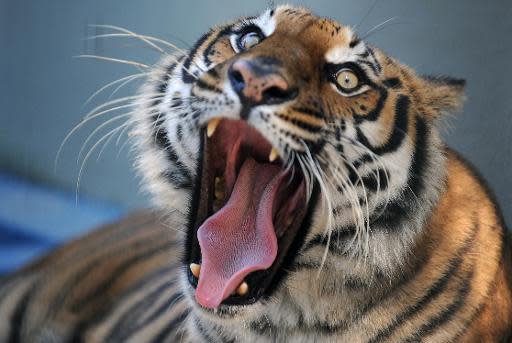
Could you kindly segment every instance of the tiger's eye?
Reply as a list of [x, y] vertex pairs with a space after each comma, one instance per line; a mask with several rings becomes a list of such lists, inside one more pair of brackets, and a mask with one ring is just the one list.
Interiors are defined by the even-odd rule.
[[247, 50], [251, 48], [259, 43], [261, 39], [259, 35], [255, 32], [249, 32], [241, 37], [240, 40], [240, 46], [243, 50]]
[[359, 84], [359, 80], [357, 76], [354, 72], [349, 69], [343, 69], [336, 74], [336, 80], [338, 84], [342, 89], [350, 91], [351, 90], [355, 89]]

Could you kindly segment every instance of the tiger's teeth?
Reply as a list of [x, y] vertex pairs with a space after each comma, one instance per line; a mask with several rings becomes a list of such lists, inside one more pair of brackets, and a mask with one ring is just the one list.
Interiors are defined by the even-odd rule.
[[224, 182], [224, 178], [217, 177], [215, 178], [214, 187], [215, 188], [214, 190], [215, 198], [218, 199], [222, 200], [224, 197], [224, 186], [225, 188]]
[[273, 147], [269, 155], [269, 160], [270, 162], [274, 162], [279, 156], [279, 155], [278, 151], [274, 148]]
[[197, 278], [199, 278], [200, 273], [201, 265], [195, 263], [191, 263], [190, 265], [190, 269], [193, 275]]
[[211, 137], [214, 133], [218, 126], [221, 120], [221, 118], [215, 118], [211, 120], [210, 120], [207, 126], [207, 137]]
[[243, 295], [247, 294], [247, 293], [249, 289], [248, 285], [245, 281], [241, 283], [237, 289], [236, 292], [239, 296], [243, 296]]

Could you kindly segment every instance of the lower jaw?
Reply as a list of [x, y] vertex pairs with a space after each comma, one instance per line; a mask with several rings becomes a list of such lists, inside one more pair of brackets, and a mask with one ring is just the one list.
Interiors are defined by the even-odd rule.
[[[208, 312], [213, 312], [218, 316], [222, 311], [226, 315], [233, 310], [238, 309], [245, 305], [251, 305], [267, 298], [275, 292], [278, 287], [286, 277], [297, 255], [304, 243], [305, 238], [312, 223], [312, 217], [319, 194], [318, 185], [313, 184], [312, 193], [307, 206], [302, 221], [295, 230], [293, 237], [289, 237], [285, 234], [283, 238], [287, 238], [287, 241], [279, 240], [278, 256], [271, 267], [266, 270], [253, 272], [246, 277], [246, 282], [250, 285], [255, 285], [247, 295], [241, 296], [234, 295], [229, 297], [222, 302], [218, 309], [214, 310], [202, 309]], [[197, 230], [206, 219], [212, 214], [208, 212], [208, 201], [201, 201], [201, 192], [207, 192], [211, 194], [211, 183], [209, 179], [207, 164], [211, 162], [202, 158], [207, 154], [206, 135], [202, 134], [199, 157], [199, 165], [197, 179], [202, 181], [196, 184], [193, 190], [191, 210], [189, 214], [188, 223], [189, 228], [186, 239], [183, 260], [187, 273], [187, 278], [194, 291], [197, 286], [197, 279], [193, 276], [188, 267], [192, 263], [199, 263], [201, 254], [197, 238]]]

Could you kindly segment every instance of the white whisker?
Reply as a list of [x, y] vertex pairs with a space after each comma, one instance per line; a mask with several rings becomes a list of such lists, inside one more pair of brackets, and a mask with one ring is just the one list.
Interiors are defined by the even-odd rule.
[[133, 112], [131, 112], [127, 113], [121, 114], [107, 120], [94, 129], [88, 136], [82, 145], [82, 147], [79, 152], [77, 159], [77, 163], [79, 163], [80, 159], [85, 148], [94, 135], [104, 127], [110, 124], [111, 123], [116, 121], [127, 117], [133, 115]]
[[100, 143], [116, 132], [121, 128], [119, 127], [114, 129], [107, 134], [105, 135], [95, 143], [86, 155], [80, 167], [77, 179], [76, 188], [76, 203], [78, 206], [79, 196], [79, 191], [81, 180], [81, 179], [85, 165], [87, 161], [92, 153]]
[[[113, 135], [111, 135], [104, 143], [100, 151], [96, 160], [98, 162], [100, 159], [104, 151], [110, 142], [115, 136], [115, 134]], [[132, 126], [134, 122], [128, 121], [125, 123], [120, 125], [119, 128], [124, 128], [120, 131], [118, 139], [120, 138], [125, 129], [129, 128], [131, 124]]]
[[145, 75], [149, 75], [151, 73], [145, 72], [143, 73], [131, 74], [131, 75], [124, 77], [109, 83], [103, 86], [96, 91], [85, 101], [83, 106], [87, 105], [89, 102], [102, 92], [110, 87], [115, 85], [118, 83], [123, 82], [126, 80], [130, 80], [145, 76]]
[[363, 37], [362, 40], [366, 39], [369, 35], [385, 25], [399, 18], [395, 16], [384, 21], [377, 25], [376, 25], [371, 29], [366, 32]]
[[73, 57], [78, 58], [88, 58], [101, 60], [123, 64], [131, 65], [139, 68], [148, 69], [151, 67], [147, 65], [139, 62], [121, 59], [104, 56], [94, 55], [78, 55]]
[[[162, 49], [157, 45], [146, 39], [146, 38], [131, 31], [126, 29], [111, 25], [94, 25], [95, 27], [104, 28], [108, 28], [124, 32], [128, 35], [139, 39], [146, 43], [150, 46], [155, 49], [160, 53], [164, 53], [164, 50]], [[100, 35], [96, 36], [96, 38], [101, 37], [99, 38], [108, 36], [108, 34], [104, 35]]]

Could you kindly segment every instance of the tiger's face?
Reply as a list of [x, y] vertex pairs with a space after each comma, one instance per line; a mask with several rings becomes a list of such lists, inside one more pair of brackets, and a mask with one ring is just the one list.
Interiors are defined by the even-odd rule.
[[[213, 29], [202, 37], [186, 55], [165, 57], [144, 89], [148, 97], [141, 102], [137, 127], [139, 155], [138, 165], [147, 186], [162, 207], [169, 210], [175, 226], [185, 229], [183, 287], [192, 304], [206, 316], [254, 315], [291, 297], [306, 305], [308, 296], [320, 302], [330, 279], [343, 288], [343, 280], [356, 277], [365, 280], [392, 276], [406, 257], [411, 243], [442, 182], [440, 145], [433, 122], [443, 112], [459, 106], [462, 83], [450, 79], [423, 78], [362, 40], [349, 28], [300, 8], [281, 6], [255, 17], [246, 18]], [[396, 229], [405, 223], [404, 218], [413, 223], [405, 232]]]

